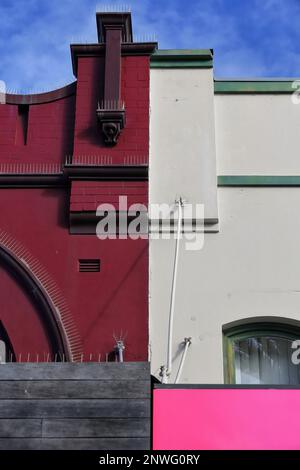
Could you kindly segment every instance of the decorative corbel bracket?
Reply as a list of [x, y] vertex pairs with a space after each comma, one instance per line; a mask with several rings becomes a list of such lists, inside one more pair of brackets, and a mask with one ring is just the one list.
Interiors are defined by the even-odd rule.
[[97, 119], [100, 125], [100, 127], [104, 137], [104, 143], [109, 146], [116, 145], [121, 131], [125, 126], [125, 109], [110, 109], [102, 108], [98, 105], [97, 112]]

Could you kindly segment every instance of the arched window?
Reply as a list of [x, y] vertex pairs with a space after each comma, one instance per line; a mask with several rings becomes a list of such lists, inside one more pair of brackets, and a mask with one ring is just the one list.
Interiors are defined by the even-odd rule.
[[292, 357], [295, 350], [292, 346], [293, 342], [300, 339], [300, 329], [294, 325], [276, 322], [269, 323], [265, 321], [232, 325], [223, 328], [224, 337], [225, 369], [225, 382], [233, 384], [282, 384], [284, 385], [300, 383], [300, 365], [295, 364]]

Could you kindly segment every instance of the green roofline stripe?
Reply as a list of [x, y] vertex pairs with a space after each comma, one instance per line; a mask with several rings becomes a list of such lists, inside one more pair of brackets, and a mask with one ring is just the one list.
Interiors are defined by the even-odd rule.
[[151, 69], [162, 68], [160, 69], [167, 68], [212, 68], [213, 64], [212, 60], [208, 61], [200, 60], [202, 61], [181, 61], [183, 60], [177, 61], [171, 61], [170, 60], [166, 61], [150, 62], [150, 67]]
[[150, 67], [153, 68], [213, 68], [213, 53], [210, 49], [188, 50], [190, 49], [181, 50], [171, 49], [169, 50], [157, 50], [151, 55], [150, 62]]
[[218, 175], [218, 186], [222, 187], [223, 186], [275, 186], [300, 186], [300, 175], [291, 176], [287, 176], [255, 175]]
[[181, 59], [189, 59], [193, 60], [206, 59], [213, 59], [213, 52], [209, 49], [157, 49], [151, 56], [151, 60], [156, 60], [163, 59], [169, 57], [172, 61], [172, 58]]
[[214, 90], [216, 94], [257, 94], [261, 93], [266, 94], [277, 94], [283, 93], [290, 94], [294, 93], [298, 89], [299, 91], [300, 81], [298, 80], [288, 80], [284, 81], [280, 80], [271, 80], [264, 81], [230, 81], [214, 80]]

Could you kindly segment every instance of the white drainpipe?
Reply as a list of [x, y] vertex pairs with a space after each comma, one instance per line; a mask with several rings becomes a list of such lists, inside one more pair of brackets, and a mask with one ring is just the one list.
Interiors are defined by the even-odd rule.
[[181, 197], [175, 202], [178, 207], [177, 238], [176, 236], [175, 254], [174, 263], [172, 284], [171, 297], [169, 318], [168, 337], [167, 365], [161, 367], [161, 375], [163, 383], [167, 383], [172, 371], [172, 352], [173, 330], [174, 317], [175, 305], [175, 299], [177, 279], [178, 263], [180, 240], [181, 229], [182, 221], [182, 208], [183, 202]]
[[179, 367], [175, 381], [175, 384], [179, 382], [183, 368], [185, 361], [186, 356], [188, 349], [190, 346], [192, 342], [192, 338], [190, 337], [184, 339], [184, 347], [180, 363]]

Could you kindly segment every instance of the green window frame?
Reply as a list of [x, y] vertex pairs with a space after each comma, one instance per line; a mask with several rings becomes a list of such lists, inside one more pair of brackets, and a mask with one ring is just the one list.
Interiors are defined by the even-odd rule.
[[292, 341], [300, 339], [300, 327], [291, 324], [265, 321], [266, 322], [248, 322], [240, 323], [235, 326], [223, 326], [223, 333], [224, 379], [225, 384], [236, 384], [235, 354], [234, 347], [234, 342], [257, 337], [259, 338], [270, 337], [293, 340]]

